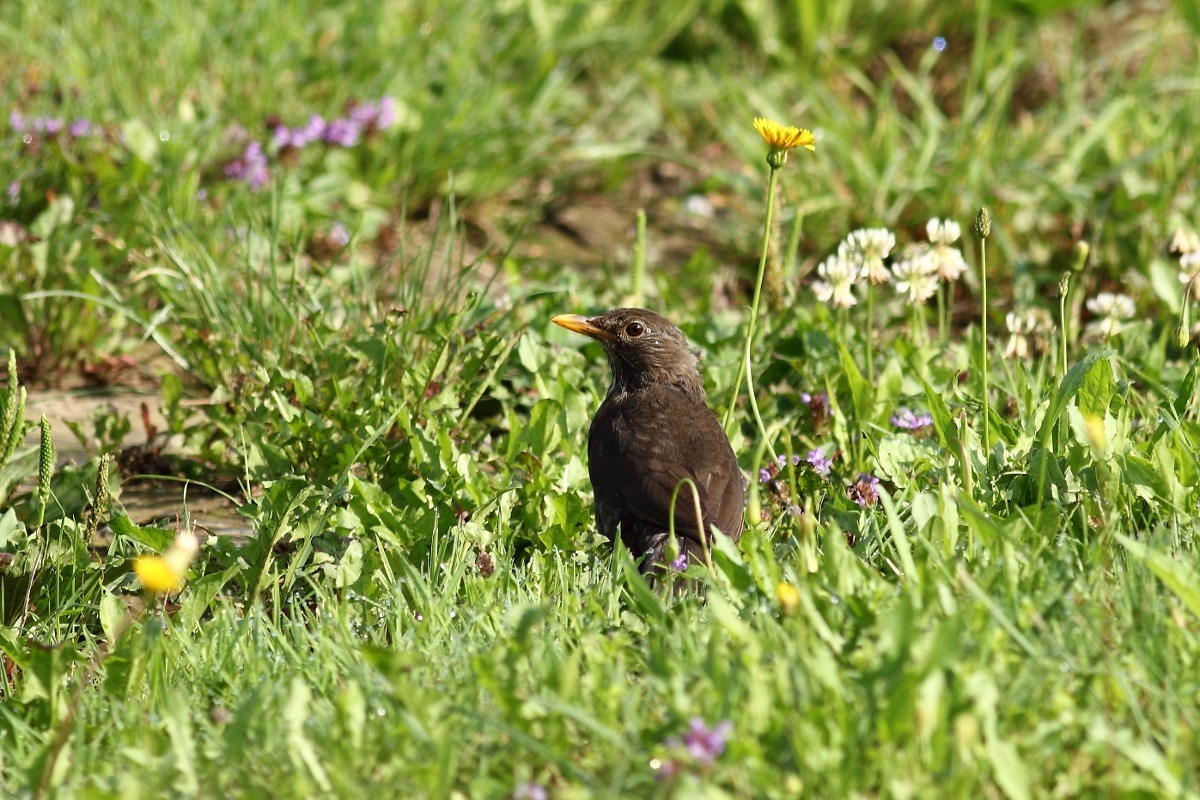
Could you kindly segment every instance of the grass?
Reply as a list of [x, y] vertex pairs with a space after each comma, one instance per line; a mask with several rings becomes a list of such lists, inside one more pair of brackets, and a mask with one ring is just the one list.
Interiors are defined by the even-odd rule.
[[[0, 708], [0, 791], [9, 796], [357, 796], [389, 792], [406, 797], [1194, 797], [1200, 794], [1197, 348], [1174, 341], [1185, 292], [1166, 242], [1176, 228], [1195, 229], [1199, 63], [1191, 5], [982, 4], [962, 10], [858, 4], [333, 4], [264, 0], [233, 12], [211, 4], [26, 4], [0, 24], [5, 98], [24, 118], [91, 119], [87, 135], [7, 132], [0, 167], [12, 185], [0, 199], [0, 332], [16, 362], [0, 395], [0, 641], [5, 669]], [[718, 545], [697, 596], [659, 597], [594, 531], [584, 432], [608, 382], [600, 351], [551, 328], [552, 314], [614, 306], [632, 292], [680, 323], [702, 354], [701, 370], [750, 480], [749, 526], [739, 546]], [[145, 449], [120, 451], [128, 420], [97, 420], [96, 458], [58, 467], [36, 448], [6, 446], [31, 427], [21, 389], [82, 376], [120, 384], [120, 355], [155, 363], [166, 430]], [[967, 275], [941, 287], [939, 326], [885, 284], [846, 310], [814, 302], [815, 269], [856, 226], [894, 230], [897, 263], [933, 216], [960, 222]], [[755, 115], [813, 128], [818, 146], [782, 169], [768, 267], [784, 278], [763, 300], [749, 366], [760, 426], [738, 386], [767, 184]], [[247, 537], [206, 537], [181, 500], [178, 521], [133, 520], [120, 503], [120, 483], [146, 471], [226, 492], [247, 524]], [[624, 267], [620, 240], [602, 241], [601, 267], [581, 267], [539, 243], [581, 231], [563, 211], [575, 204], [596, 227], [615, 206], [632, 227], [643, 206], [645, 273]], [[390, 94], [398, 115], [354, 142], [276, 151], [270, 128], [338, 116]], [[179, 594], [143, 592], [134, 559], [164, 552], [195, 523], [203, 541]], [[225, 172], [252, 140], [264, 143], [270, 180], [257, 190]], [[980, 206], [991, 212], [985, 297], [974, 220]], [[1137, 313], [1107, 315], [1096, 301], [1105, 290], [1130, 294]], [[1041, 309], [1057, 325], [1018, 331], [1006, 316]]]

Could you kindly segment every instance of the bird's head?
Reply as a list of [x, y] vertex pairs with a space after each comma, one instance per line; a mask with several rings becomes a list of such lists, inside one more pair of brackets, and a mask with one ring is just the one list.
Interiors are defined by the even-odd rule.
[[682, 331], [660, 315], [641, 308], [618, 308], [590, 317], [569, 314], [552, 317], [552, 322], [572, 331], [589, 336], [601, 344], [607, 356], [613, 379], [609, 394], [618, 394], [656, 383], [673, 384], [687, 391], [703, 393], [703, 386], [696, 364], [696, 360]]

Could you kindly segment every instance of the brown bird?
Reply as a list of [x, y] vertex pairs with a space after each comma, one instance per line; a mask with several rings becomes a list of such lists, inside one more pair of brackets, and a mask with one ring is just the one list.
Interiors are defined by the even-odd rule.
[[719, 421], [708, 406], [696, 359], [683, 333], [661, 315], [640, 308], [618, 308], [596, 316], [561, 315], [551, 318], [554, 323], [597, 340], [605, 350], [613, 381], [591, 424], [589, 435], [589, 472], [594, 491], [598, 530], [614, 542], [618, 534], [634, 556], [642, 558], [642, 572], [661, 570], [668, 541], [672, 496], [682, 480], [690, 479], [695, 485], [703, 527], [697, 517], [695, 496], [686, 483], [681, 486], [675, 502], [674, 529], [685, 563], [704, 563], [706, 541], [717, 532], [738, 540], [744, 525], [744, 482], [735, 454]]

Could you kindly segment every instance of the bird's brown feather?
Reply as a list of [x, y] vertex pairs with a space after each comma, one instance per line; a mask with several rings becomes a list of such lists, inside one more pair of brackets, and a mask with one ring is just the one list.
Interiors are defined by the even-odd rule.
[[556, 317], [558, 324], [593, 337], [604, 346], [613, 374], [613, 384], [591, 423], [589, 438], [589, 471], [595, 495], [597, 527], [612, 540], [618, 535], [635, 556], [644, 557], [643, 569], [660, 569], [671, 520], [672, 498], [682, 479], [693, 481], [701, 510], [703, 532], [696, 515], [693, 494], [687, 483], [680, 487], [675, 501], [674, 530], [682, 551], [702, 560], [707, 538], [719, 533], [738, 540], [744, 525], [744, 483], [737, 459], [719, 422], [709, 408], [695, 360], [682, 333], [661, 316], [642, 309], [616, 309], [596, 317]]

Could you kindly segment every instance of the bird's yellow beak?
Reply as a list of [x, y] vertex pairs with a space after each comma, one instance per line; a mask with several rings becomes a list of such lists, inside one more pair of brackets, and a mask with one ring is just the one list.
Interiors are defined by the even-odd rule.
[[581, 315], [565, 314], [555, 316], [550, 320], [554, 323], [571, 331], [585, 335], [598, 340], [610, 341], [614, 340], [613, 334], [590, 323], [589, 319]]

